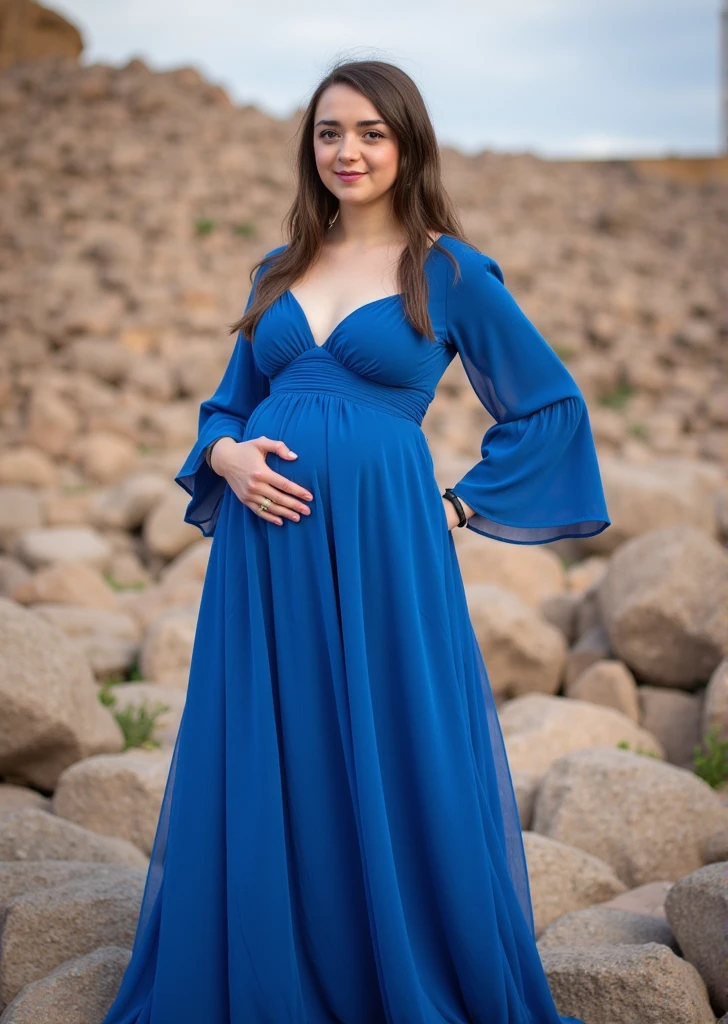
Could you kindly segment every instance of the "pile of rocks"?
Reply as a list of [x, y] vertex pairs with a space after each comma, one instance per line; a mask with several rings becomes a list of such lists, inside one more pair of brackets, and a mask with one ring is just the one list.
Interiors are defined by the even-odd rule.
[[[298, 119], [280, 123], [249, 107], [239, 108], [191, 68], [155, 74], [137, 60], [122, 68], [50, 61], [13, 67], [0, 76], [0, 186], [17, 199], [0, 210], [0, 775], [0, 1007], [2, 1024], [51, 1019], [58, 1024], [94, 1024], [104, 1015], [128, 961], [152, 842], [181, 713], [209, 542], [182, 521], [187, 497], [172, 481], [195, 437], [198, 405], [216, 386], [232, 347], [226, 328], [245, 306], [250, 265], [279, 241], [278, 227], [291, 197], [289, 142]], [[470, 157], [445, 149], [446, 180], [473, 241], [497, 259], [514, 294], [572, 370], [589, 403], [613, 527], [598, 537], [538, 547], [503, 544], [464, 530], [455, 533], [472, 616], [497, 702], [524, 830], [540, 949], [561, 1011], [595, 1024], [703, 1023], [728, 1010], [723, 921], [728, 897], [728, 811], [723, 796], [695, 773], [694, 749], [711, 731], [728, 740], [728, 493], [722, 471], [728, 454], [725, 323], [719, 274], [728, 213], [728, 184], [686, 184], [646, 176], [628, 164], [576, 165], [491, 153]], [[457, 361], [452, 363], [423, 425], [444, 487], [473, 463], [488, 420]], [[158, 749], [127, 748], [117, 712], [164, 703], [157, 725]], [[102, 682], [115, 694], [113, 709], [100, 700]]]

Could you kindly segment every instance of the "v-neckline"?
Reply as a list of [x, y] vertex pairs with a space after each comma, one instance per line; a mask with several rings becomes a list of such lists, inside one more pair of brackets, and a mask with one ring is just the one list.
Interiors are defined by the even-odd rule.
[[312, 343], [316, 348], [325, 349], [329, 342], [341, 327], [353, 316], [363, 310], [369, 307], [388, 300], [401, 298], [401, 293], [395, 293], [372, 300], [357, 307], [345, 316], [335, 326], [323, 343], [316, 342], [307, 316], [300, 302], [289, 288], [286, 292], [293, 301], [307, 330], [308, 335]]
[[[334, 336], [345, 323], [361, 311], [383, 302], [402, 298], [402, 293], [395, 293], [377, 298], [360, 305], [342, 318], [334, 327], [323, 343], [316, 342], [308, 317], [300, 302], [289, 287], [284, 293], [288, 295], [293, 301], [306, 328], [309, 339], [316, 349], [325, 349]], [[444, 232], [428, 248], [425, 260], [425, 265], [435, 247], [435, 243], [441, 242], [444, 237]]]

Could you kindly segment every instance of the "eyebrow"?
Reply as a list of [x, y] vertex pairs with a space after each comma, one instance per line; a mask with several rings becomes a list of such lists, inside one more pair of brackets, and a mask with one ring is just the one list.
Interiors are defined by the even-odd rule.
[[[365, 126], [369, 126], [377, 124], [387, 125], [385, 121], [381, 119], [372, 119], [370, 120], [360, 120], [355, 123], [355, 127]], [[315, 127], [319, 125], [341, 126], [341, 122], [337, 120], [321, 119], [313, 126]]]

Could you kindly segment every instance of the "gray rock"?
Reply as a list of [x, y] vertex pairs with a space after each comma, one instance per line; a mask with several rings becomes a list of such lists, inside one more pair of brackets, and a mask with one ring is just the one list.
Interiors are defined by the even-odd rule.
[[677, 956], [663, 944], [647, 943], [643, 945], [632, 944], [573, 946], [556, 946], [543, 950], [541, 958], [559, 1013], [563, 1015], [575, 1016], [589, 1024], [715, 1024], [715, 1016], [712, 1011], [705, 986], [694, 967]]
[[668, 921], [679, 943], [683, 956], [696, 967], [706, 984], [714, 1007], [721, 1013], [728, 1011], [728, 934], [725, 927], [728, 916], [728, 862], [709, 864], [677, 881], [668, 894], [665, 906]]

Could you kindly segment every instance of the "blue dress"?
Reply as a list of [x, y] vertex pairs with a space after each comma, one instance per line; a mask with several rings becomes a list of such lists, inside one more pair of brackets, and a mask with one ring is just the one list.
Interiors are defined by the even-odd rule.
[[[528, 544], [598, 534], [609, 522], [586, 404], [572, 376], [509, 294], [496, 261], [448, 234], [426, 256], [430, 315], [438, 340], [430, 343], [405, 320], [400, 294], [367, 302], [344, 318], [321, 346], [315, 341], [302, 308], [289, 289], [262, 315], [252, 344], [240, 334], [217, 393], [200, 407], [199, 438], [176, 479], [191, 496], [185, 519], [214, 539], [202, 597], [186, 702], [165, 791], [130, 962], [104, 1024], [580, 1024], [557, 1014], [537, 948], [518, 812], [492, 693], [471, 622], [457, 556], [421, 422], [447, 364], [458, 354], [480, 400], [496, 420], [483, 437], [480, 461], [451, 487], [477, 511], [466, 528], [507, 542]], [[268, 455], [268, 466], [312, 491], [311, 515], [275, 526], [250, 511], [204, 461], [204, 448], [220, 435], [283, 439], [299, 459]]]

